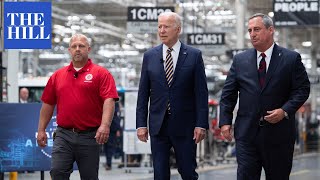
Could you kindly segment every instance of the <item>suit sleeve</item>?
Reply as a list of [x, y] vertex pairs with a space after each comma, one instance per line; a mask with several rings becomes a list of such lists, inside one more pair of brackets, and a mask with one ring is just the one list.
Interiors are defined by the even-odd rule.
[[195, 76], [194, 77], [195, 83], [194, 92], [195, 90], [196, 100], [197, 116], [196, 127], [200, 127], [206, 129], [210, 128], [209, 127], [208, 122], [208, 111], [209, 113], [208, 106], [208, 93], [207, 82], [204, 65], [201, 52], [200, 51], [197, 58], [198, 60], [196, 66]]
[[150, 82], [147, 69], [148, 64], [147, 66], [148, 59], [145, 54], [144, 54], [141, 72], [141, 76], [139, 86], [137, 103], [136, 112], [136, 128], [143, 127], [147, 127], [148, 107], [149, 98], [150, 94]]
[[310, 83], [304, 66], [302, 62], [301, 63], [301, 58], [300, 54], [297, 54], [295, 58], [292, 75], [292, 83], [290, 95], [289, 99], [282, 107], [282, 109], [286, 111], [289, 114], [294, 114], [304, 103], [308, 98], [309, 97], [310, 89]]
[[236, 56], [235, 56], [232, 64], [230, 69], [222, 91], [222, 93], [220, 101], [220, 110], [219, 127], [223, 126], [224, 125], [230, 125], [232, 124], [233, 114], [234, 108], [237, 102], [238, 96], [238, 86], [236, 72]]

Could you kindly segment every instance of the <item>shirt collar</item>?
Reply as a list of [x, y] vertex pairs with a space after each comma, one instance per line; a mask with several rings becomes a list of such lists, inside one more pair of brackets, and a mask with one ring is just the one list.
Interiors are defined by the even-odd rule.
[[[181, 42], [178, 40], [172, 47], [174, 52], [179, 52], [181, 46]], [[163, 51], [166, 52], [167, 52], [167, 50], [169, 47], [167, 45], [163, 44]]]
[[[85, 66], [80, 69], [79, 72], [85, 71], [89, 71], [90, 70], [89, 66], [90, 67], [92, 63], [92, 60], [89, 58]], [[72, 62], [70, 62], [70, 64], [68, 68], [68, 71], [75, 71], [74, 67], [73, 66]]]
[[[271, 58], [272, 52], [273, 52], [274, 42], [271, 47], [270, 47], [264, 52], [267, 58]], [[262, 52], [258, 51], [257, 52], [257, 58], [258, 60]]]

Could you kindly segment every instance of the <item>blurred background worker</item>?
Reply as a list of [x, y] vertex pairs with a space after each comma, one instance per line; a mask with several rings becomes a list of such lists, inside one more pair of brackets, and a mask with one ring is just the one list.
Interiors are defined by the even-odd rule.
[[104, 145], [104, 150], [106, 158], [106, 162], [105, 167], [106, 170], [111, 170], [112, 168], [112, 159], [116, 149], [117, 143], [117, 138], [120, 137], [121, 133], [120, 116], [120, 107], [118, 102], [116, 102], [115, 105], [115, 109], [113, 119], [110, 128], [110, 132], [108, 141]]
[[19, 100], [20, 103], [28, 103], [29, 99], [28, 101], [29, 95], [29, 90], [26, 88], [24, 87], [20, 89], [19, 95], [20, 99]]

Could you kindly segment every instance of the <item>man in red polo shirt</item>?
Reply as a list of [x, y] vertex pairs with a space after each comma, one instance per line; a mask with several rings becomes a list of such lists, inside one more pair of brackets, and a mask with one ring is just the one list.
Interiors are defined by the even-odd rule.
[[86, 36], [82, 34], [74, 34], [70, 41], [68, 50], [72, 58], [70, 65], [57, 70], [50, 78], [45, 88], [41, 98], [43, 102], [40, 114], [38, 129], [37, 142], [40, 147], [45, 147], [47, 144], [47, 136], [45, 130], [52, 116], [55, 106], [57, 106], [57, 126], [52, 152], [51, 172], [50, 172], [52, 180], [68, 180], [73, 169], [73, 164], [76, 160], [82, 180], [98, 180], [99, 156], [100, 145], [107, 142], [114, 110], [115, 101], [119, 101], [115, 83], [113, 78], [109, 71], [104, 68], [94, 64], [88, 57], [91, 48], [88, 40]]

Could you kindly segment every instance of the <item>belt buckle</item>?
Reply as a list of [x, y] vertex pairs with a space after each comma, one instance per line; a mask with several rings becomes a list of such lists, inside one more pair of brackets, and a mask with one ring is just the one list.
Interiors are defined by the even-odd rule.
[[262, 127], [266, 124], [265, 123], [264, 116], [262, 116], [259, 120], [259, 126]]
[[72, 132], [77, 133], [81, 132], [76, 128], [72, 128]]

